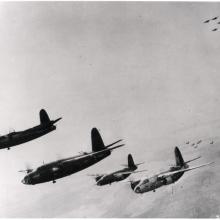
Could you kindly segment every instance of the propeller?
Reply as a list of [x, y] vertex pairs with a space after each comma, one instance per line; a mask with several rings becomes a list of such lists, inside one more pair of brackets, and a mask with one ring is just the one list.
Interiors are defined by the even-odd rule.
[[20, 170], [17, 172], [24, 172], [29, 173], [33, 171], [33, 170], [28, 163], [27, 165], [26, 163], [26, 169], [24, 170]]

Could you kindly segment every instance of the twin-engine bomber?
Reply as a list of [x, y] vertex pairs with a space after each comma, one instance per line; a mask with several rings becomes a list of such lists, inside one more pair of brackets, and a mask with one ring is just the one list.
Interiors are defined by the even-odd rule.
[[174, 183], [180, 179], [184, 173], [185, 172], [202, 167], [212, 164], [214, 162], [204, 164], [197, 166], [193, 167], [189, 167], [188, 163], [197, 159], [200, 158], [200, 157], [184, 162], [183, 158], [180, 151], [176, 146], [174, 152], [175, 153], [176, 165], [172, 167], [167, 171], [162, 172], [149, 178], [145, 178], [141, 180], [131, 181], [129, 181], [131, 185], [131, 187], [135, 193], [143, 193], [151, 191], [155, 192], [156, 189], [165, 185], [173, 184]]
[[123, 180], [125, 179], [133, 173], [136, 173], [145, 171], [147, 170], [138, 171], [134, 171], [139, 167], [137, 166], [143, 164], [141, 163], [135, 164], [131, 154], [129, 154], [128, 157], [128, 164], [122, 166], [126, 166], [125, 168], [108, 174], [90, 174], [90, 176], [94, 176], [96, 181], [96, 184], [99, 186], [110, 184], [114, 182], [118, 182]]
[[100, 134], [96, 128], [93, 128], [91, 132], [92, 152], [88, 153], [84, 152], [82, 154], [64, 159], [59, 160], [43, 165], [39, 167], [35, 170], [32, 169], [22, 170], [23, 172], [27, 172], [27, 174], [21, 182], [25, 184], [32, 185], [51, 181], [55, 183], [57, 179], [65, 177], [89, 167], [98, 162], [102, 160], [110, 155], [112, 150], [120, 147], [124, 146], [124, 143], [116, 146], [112, 146], [123, 140], [119, 140], [109, 145], [105, 146]]
[[11, 147], [22, 144], [40, 137], [56, 129], [55, 123], [62, 119], [63, 118], [59, 118], [55, 120], [50, 120], [50, 119], [47, 113], [44, 109], [41, 109], [39, 114], [40, 116], [40, 125], [34, 127], [23, 131], [15, 132], [15, 131], [3, 136], [0, 136], [0, 149], [2, 149], [7, 148], [9, 151], [10, 147]]

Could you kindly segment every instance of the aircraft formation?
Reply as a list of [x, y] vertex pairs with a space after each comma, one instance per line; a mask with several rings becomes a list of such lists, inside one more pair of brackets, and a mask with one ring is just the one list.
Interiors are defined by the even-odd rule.
[[[68, 176], [85, 169], [95, 164], [109, 156], [113, 150], [125, 146], [119, 143], [122, 139], [116, 141], [110, 144], [105, 145], [97, 128], [92, 128], [91, 133], [91, 142], [92, 152], [83, 152], [77, 155], [62, 159], [57, 160], [40, 166], [35, 169], [28, 168], [24, 170], [18, 171], [27, 173], [21, 182], [26, 185], [33, 185], [48, 182], [56, 183], [56, 180]], [[151, 191], [155, 192], [157, 188], [174, 183], [180, 179], [185, 172], [209, 165], [213, 163], [208, 163], [193, 167], [189, 167], [188, 163], [201, 158], [199, 157], [184, 162], [182, 155], [178, 147], [175, 147], [174, 153], [175, 155], [176, 164], [170, 167], [167, 171], [161, 172], [149, 178], [145, 177], [141, 179], [133, 181], [129, 180], [131, 188], [135, 193], [143, 193]], [[12, 147], [31, 141], [47, 134], [57, 129], [55, 123], [62, 119], [61, 117], [51, 121], [45, 109], [41, 109], [39, 113], [40, 119], [40, 124], [36, 126], [23, 131], [16, 132], [14, 131], [6, 135], [0, 137], [0, 149], [9, 149]], [[124, 168], [110, 173], [94, 174], [89, 175], [94, 177], [97, 186], [111, 185], [113, 183], [123, 181], [130, 176], [130, 175], [147, 171], [148, 170], [143, 170], [137, 171], [139, 165], [143, 164], [143, 162], [139, 163], [135, 163], [131, 154], [128, 154], [127, 159], [127, 163]], [[191, 144], [193, 146], [198, 146], [203, 140], [199, 140], [196, 142]], [[188, 140], [185, 144], [190, 144]], [[214, 143], [212, 140], [210, 144]]]
[[[220, 21], [218, 21], [216, 20], [220, 17], [218, 16], [211, 18], [204, 21], [203, 23], [206, 24], [210, 24], [219, 25], [220, 23]], [[219, 29], [216, 27], [211, 29], [212, 32], [215, 32]]]
[[[192, 142], [191, 145], [192, 147], [197, 148], [203, 141], [201, 139], [195, 142]], [[211, 145], [214, 144], [214, 143], [213, 139], [209, 144]], [[189, 145], [190, 143], [190, 141], [188, 141], [184, 144]]]
[[119, 140], [109, 145], [105, 146], [99, 133], [97, 129], [93, 128], [91, 132], [92, 146], [92, 152], [82, 154], [63, 159], [42, 165], [35, 170], [32, 169], [22, 170], [27, 172], [27, 174], [21, 182], [25, 184], [32, 185], [51, 181], [56, 184], [56, 180], [80, 171], [89, 167], [98, 162], [111, 155], [111, 151], [117, 148], [124, 146], [123, 144], [117, 145], [118, 146], [113, 146], [122, 140]]

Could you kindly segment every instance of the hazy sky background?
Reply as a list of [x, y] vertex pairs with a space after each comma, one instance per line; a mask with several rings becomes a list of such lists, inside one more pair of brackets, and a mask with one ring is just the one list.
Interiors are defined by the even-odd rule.
[[[57, 130], [39, 139], [8, 150], [0, 150], [0, 217], [187, 217], [213, 217], [220, 215], [219, 164], [220, 96], [220, 32], [210, 31], [217, 25], [211, 24], [203, 24], [204, 20], [219, 15], [220, 3], [112, 2], [0, 2], [0, 134], [6, 134], [10, 128], [21, 130], [37, 125], [39, 121], [39, 109], [45, 108], [52, 119], [62, 116], [63, 120], [59, 122]], [[98, 187], [93, 179], [86, 174], [103, 173], [120, 169], [120, 164], [126, 163], [128, 153], [132, 153], [136, 162], [146, 161], [141, 169], [148, 169], [148, 176], [168, 167], [174, 160], [173, 150], [175, 145], [179, 145], [186, 160], [202, 154], [202, 159], [193, 164], [215, 161], [215, 166], [185, 174], [174, 186], [174, 194], [171, 193], [172, 186], [168, 186], [158, 189], [156, 193], [151, 192], [141, 195], [135, 194], [126, 183], [114, 184], [110, 186]], [[113, 152], [111, 156], [86, 170], [68, 177], [58, 180], [56, 184], [48, 183], [33, 186], [23, 185], [21, 181], [24, 175], [16, 171], [24, 169], [27, 163], [33, 168], [54, 160], [74, 155], [82, 150], [91, 151], [90, 131], [93, 126], [99, 128], [106, 145], [122, 137], [127, 146]], [[196, 141], [200, 139], [204, 140], [198, 149], [183, 144], [188, 140]], [[214, 145], [208, 145], [211, 139], [215, 141]]]

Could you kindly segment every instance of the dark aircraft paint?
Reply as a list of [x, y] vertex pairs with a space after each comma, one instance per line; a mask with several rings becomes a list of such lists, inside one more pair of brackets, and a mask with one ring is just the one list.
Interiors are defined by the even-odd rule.
[[130, 173], [125, 173], [128, 172], [132, 172], [136, 170], [137, 168], [137, 167], [134, 162], [131, 154], [129, 154], [128, 157], [128, 167], [114, 172], [109, 174], [103, 175], [99, 175], [95, 178], [97, 183], [97, 185], [101, 186], [113, 183], [113, 182], [117, 182], [121, 181], [125, 179], [132, 174]]
[[88, 156], [84, 158], [78, 158], [74, 159], [71, 161], [66, 161], [65, 159], [54, 162], [47, 164], [44, 165], [36, 169], [36, 171], [32, 172], [25, 177], [23, 181], [24, 184], [31, 184], [31, 185], [52, 181], [65, 177], [80, 171], [91, 166], [92, 165], [100, 161], [105, 158], [111, 154], [110, 149], [109, 151], [103, 152], [94, 156]]
[[125, 179], [129, 176], [131, 175], [131, 173], [127, 174], [121, 174], [121, 172], [132, 171], [129, 169], [123, 169], [123, 170], [115, 172], [111, 174], [101, 176], [97, 177], [96, 176], [97, 185], [101, 186], [103, 185], [112, 184], [110, 183], [121, 181]]
[[22, 131], [9, 133], [8, 135], [1, 136], [0, 139], [0, 149], [8, 148], [9, 149], [11, 147], [22, 144], [40, 137], [49, 133], [54, 130], [56, 130], [56, 126], [54, 124], [60, 120], [62, 118], [59, 118], [55, 120], [50, 120], [45, 110], [42, 109], [40, 112], [40, 118], [41, 124], [32, 128]]
[[[93, 127], [91, 134], [92, 142], [92, 146], [93, 152], [91, 153], [75, 156], [53, 162], [43, 165], [39, 167], [34, 171], [32, 171], [26, 175], [22, 181], [22, 183], [26, 184], [31, 185], [47, 182], [51, 181], [55, 182], [56, 179], [59, 179], [70, 175], [80, 171], [87, 168], [109, 156], [111, 154], [111, 150], [122, 146], [124, 145], [120, 145], [113, 147], [109, 148], [105, 146], [99, 133], [97, 129]], [[114, 143], [116, 143], [120, 142], [118, 141]]]

